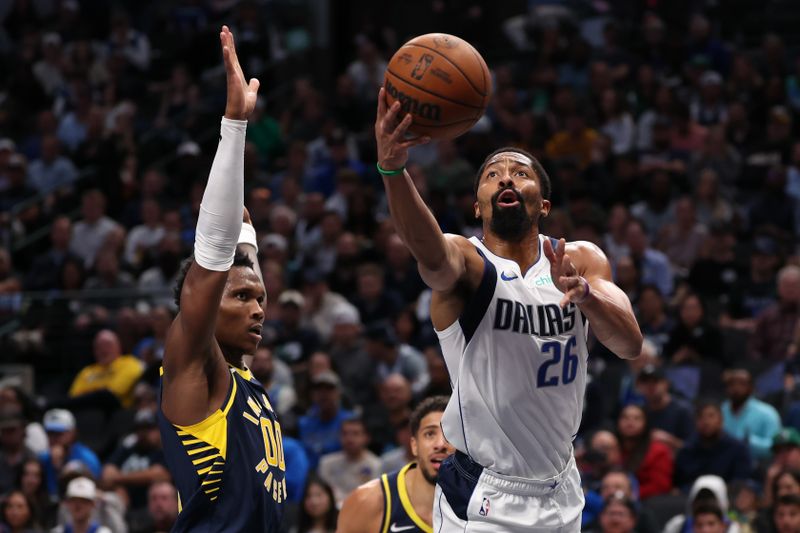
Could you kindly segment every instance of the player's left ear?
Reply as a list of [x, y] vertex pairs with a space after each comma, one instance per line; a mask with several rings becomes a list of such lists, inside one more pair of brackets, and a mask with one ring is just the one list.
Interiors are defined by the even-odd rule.
[[478, 201], [476, 200], [474, 203], [474, 209], [475, 217], [476, 219], [480, 219], [482, 218]]
[[551, 209], [551, 202], [548, 200], [544, 200], [543, 198], [542, 202], [541, 209], [540, 213], [542, 218], [547, 217]]
[[413, 457], [417, 458], [418, 456], [418, 447], [417, 440], [413, 435], [410, 439], [410, 443], [412, 454]]

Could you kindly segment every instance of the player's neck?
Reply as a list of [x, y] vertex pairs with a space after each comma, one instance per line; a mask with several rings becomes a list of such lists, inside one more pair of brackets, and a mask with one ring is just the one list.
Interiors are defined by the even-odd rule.
[[521, 272], [525, 272], [536, 263], [539, 258], [540, 249], [539, 242], [539, 232], [537, 227], [532, 228], [530, 232], [517, 241], [504, 239], [491, 232], [488, 227], [484, 227], [484, 236], [482, 241], [487, 248], [495, 255], [514, 261], [520, 266]]
[[408, 470], [405, 477], [408, 495], [414, 509], [420, 517], [429, 524], [432, 524], [432, 513], [435, 485], [428, 482], [422, 474], [419, 463], [416, 468]]

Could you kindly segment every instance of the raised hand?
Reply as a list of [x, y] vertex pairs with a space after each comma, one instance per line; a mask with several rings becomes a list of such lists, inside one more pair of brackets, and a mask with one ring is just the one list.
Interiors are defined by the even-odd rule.
[[543, 251], [550, 262], [551, 272], [551, 277], [554, 284], [564, 295], [560, 302], [560, 306], [563, 307], [570, 303], [579, 304], [586, 300], [590, 292], [590, 287], [588, 282], [583, 277], [578, 274], [577, 270], [569, 257], [566, 253], [566, 242], [563, 238], [559, 240], [557, 248], [554, 250], [552, 245], [550, 239], [545, 239], [543, 246]]
[[429, 142], [430, 137], [418, 137], [406, 140], [405, 136], [409, 127], [412, 123], [412, 117], [410, 113], [401, 120], [397, 119], [401, 106], [399, 101], [394, 102], [391, 106], [387, 106], [385, 89], [381, 87], [378, 98], [378, 106], [375, 130], [377, 144], [378, 160], [380, 167], [386, 170], [395, 170], [405, 166], [408, 156], [408, 149], [413, 146]]
[[247, 120], [255, 107], [260, 82], [254, 78], [247, 82], [242, 71], [236, 52], [233, 35], [227, 26], [223, 26], [220, 35], [222, 50], [226, 72], [227, 86], [227, 99], [225, 117], [229, 119], [240, 120]]

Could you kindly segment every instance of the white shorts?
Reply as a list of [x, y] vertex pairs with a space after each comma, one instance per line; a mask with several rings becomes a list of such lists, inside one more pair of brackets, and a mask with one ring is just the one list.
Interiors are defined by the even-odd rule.
[[441, 464], [434, 498], [433, 521], [433, 533], [477, 533], [580, 532], [581, 516], [584, 505], [584, 499], [579, 472], [573, 458], [561, 474], [545, 480], [529, 480], [501, 475], [484, 468], [459, 451]]

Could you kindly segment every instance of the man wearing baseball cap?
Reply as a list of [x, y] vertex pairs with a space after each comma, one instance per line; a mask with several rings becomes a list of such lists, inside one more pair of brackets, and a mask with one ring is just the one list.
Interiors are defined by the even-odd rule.
[[94, 477], [99, 477], [101, 472], [101, 464], [95, 453], [86, 446], [78, 442], [78, 438], [75, 419], [70, 411], [63, 409], [53, 409], [46, 412], [43, 419], [43, 425], [48, 437], [49, 445], [49, 450], [40, 457], [44, 468], [45, 480], [48, 491], [51, 495], [58, 495], [58, 477], [62, 468], [71, 461], [78, 461], [84, 464]]
[[52, 533], [112, 533], [110, 529], [92, 520], [92, 514], [95, 508], [97, 496], [98, 496], [95, 482], [86, 477], [77, 477], [68, 483], [65, 498], [65, 503], [69, 517], [69, 523], [60, 525], [54, 529]]

